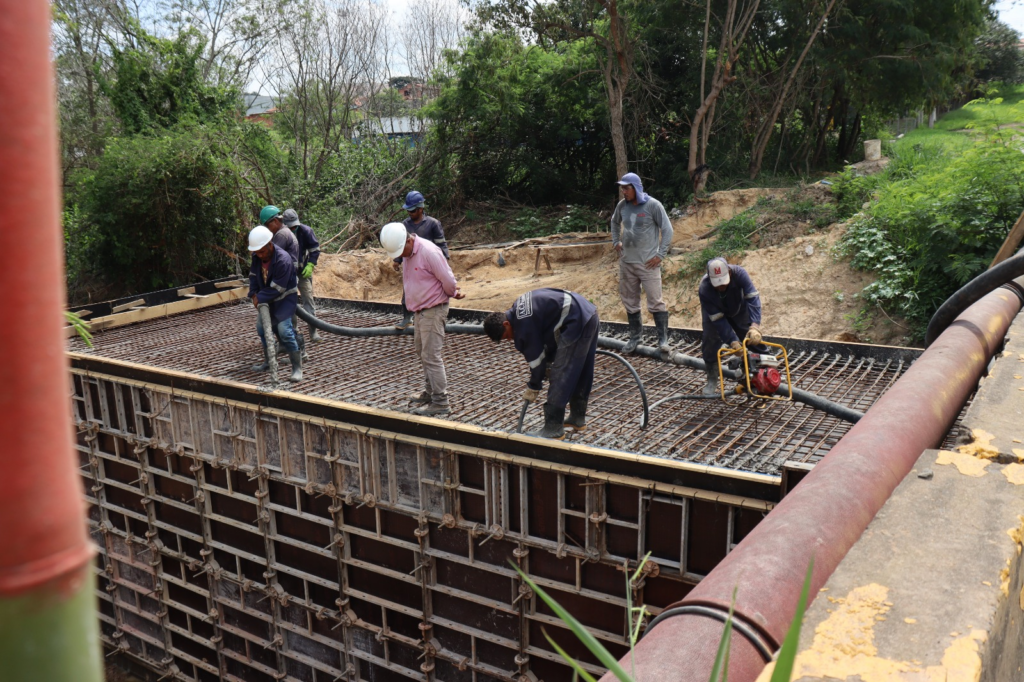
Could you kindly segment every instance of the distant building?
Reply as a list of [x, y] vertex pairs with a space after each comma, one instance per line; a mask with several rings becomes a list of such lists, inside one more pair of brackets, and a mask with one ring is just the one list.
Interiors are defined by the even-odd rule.
[[272, 116], [279, 111], [276, 105], [274, 98], [266, 95], [261, 95], [254, 93], [243, 93], [243, 98], [245, 109], [245, 119], [258, 122], [268, 126], [272, 125]]
[[390, 140], [405, 140], [412, 146], [418, 144], [422, 139], [427, 124], [422, 118], [411, 116], [368, 118], [360, 122], [353, 131], [353, 141], [358, 143], [364, 138], [383, 136]]

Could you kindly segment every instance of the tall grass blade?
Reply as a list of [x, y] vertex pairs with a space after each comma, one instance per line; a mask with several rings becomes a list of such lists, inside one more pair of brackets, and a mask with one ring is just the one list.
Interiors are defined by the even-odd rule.
[[738, 588], [734, 588], [731, 603], [725, 625], [709, 680], [709, 682], [727, 682], [729, 654], [731, 646], [731, 639], [734, 610]]
[[581, 665], [561, 648], [546, 631], [542, 629], [544, 636], [558, 654], [572, 666], [574, 670], [573, 678], [574, 682], [581, 676], [585, 682], [596, 682], [595, 678], [588, 673]]
[[798, 647], [803, 618], [808, 599], [813, 571], [814, 561], [812, 557], [806, 573], [804, 584], [795, 615], [776, 660], [775, 667], [770, 682], [789, 682], [791, 677], [798, 651]]
[[611, 671], [620, 682], [634, 682], [619, 664], [615, 657], [599, 642], [591, 635], [587, 629], [556, 601], [541, 588], [514, 563], [508, 562], [518, 572], [521, 578], [554, 612], [559, 619], [566, 623], [579, 640], [586, 646], [603, 665]]

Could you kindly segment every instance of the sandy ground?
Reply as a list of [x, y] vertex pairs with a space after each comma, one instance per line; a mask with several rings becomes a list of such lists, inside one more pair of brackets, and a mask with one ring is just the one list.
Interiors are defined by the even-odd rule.
[[[863, 314], [857, 293], [874, 279], [870, 274], [852, 270], [847, 262], [835, 259], [832, 248], [845, 229], [839, 224], [825, 230], [751, 252], [734, 261], [749, 270], [760, 292], [765, 313], [764, 326], [768, 334], [828, 340], [838, 340], [900, 345], [907, 330], [878, 310]], [[467, 298], [452, 302], [455, 307], [489, 310], [505, 310], [524, 291], [547, 286], [580, 292], [597, 305], [602, 319], [621, 322], [627, 318], [618, 296], [617, 260], [607, 234], [591, 234], [565, 235], [541, 245], [525, 244], [510, 248], [453, 251], [451, 265]], [[697, 279], [675, 277], [688, 253], [707, 244], [697, 238], [720, 220], [727, 219], [752, 206], [760, 196], [786, 190], [747, 189], [716, 193], [689, 215], [674, 220], [673, 253], [664, 264], [663, 285], [673, 327], [700, 328], [700, 312], [696, 292]], [[317, 296], [397, 303], [401, 297], [401, 278], [380, 248], [322, 255], [314, 282]], [[644, 312], [645, 324], [651, 324], [650, 315]], [[499, 252], [506, 264], [498, 266]]]

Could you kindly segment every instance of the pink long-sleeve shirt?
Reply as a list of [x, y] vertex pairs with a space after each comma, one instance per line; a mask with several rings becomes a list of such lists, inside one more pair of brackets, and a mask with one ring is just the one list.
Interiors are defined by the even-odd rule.
[[403, 283], [407, 310], [414, 312], [422, 310], [446, 303], [456, 293], [457, 283], [453, 273], [441, 249], [432, 243], [415, 236], [412, 255], [403, 259]]

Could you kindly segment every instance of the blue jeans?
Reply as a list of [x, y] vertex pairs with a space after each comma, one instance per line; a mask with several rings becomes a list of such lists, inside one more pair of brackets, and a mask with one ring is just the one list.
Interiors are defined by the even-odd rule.
[[[299, 348], [291, 318], [288, 318], [277, 324], [275, 330], [275, 334], [285, 349], [290, 352], [297, 352]], [[260, 320], [257, 320], [257, 332], [265, 349], [266, 347], [265, 332]]]

